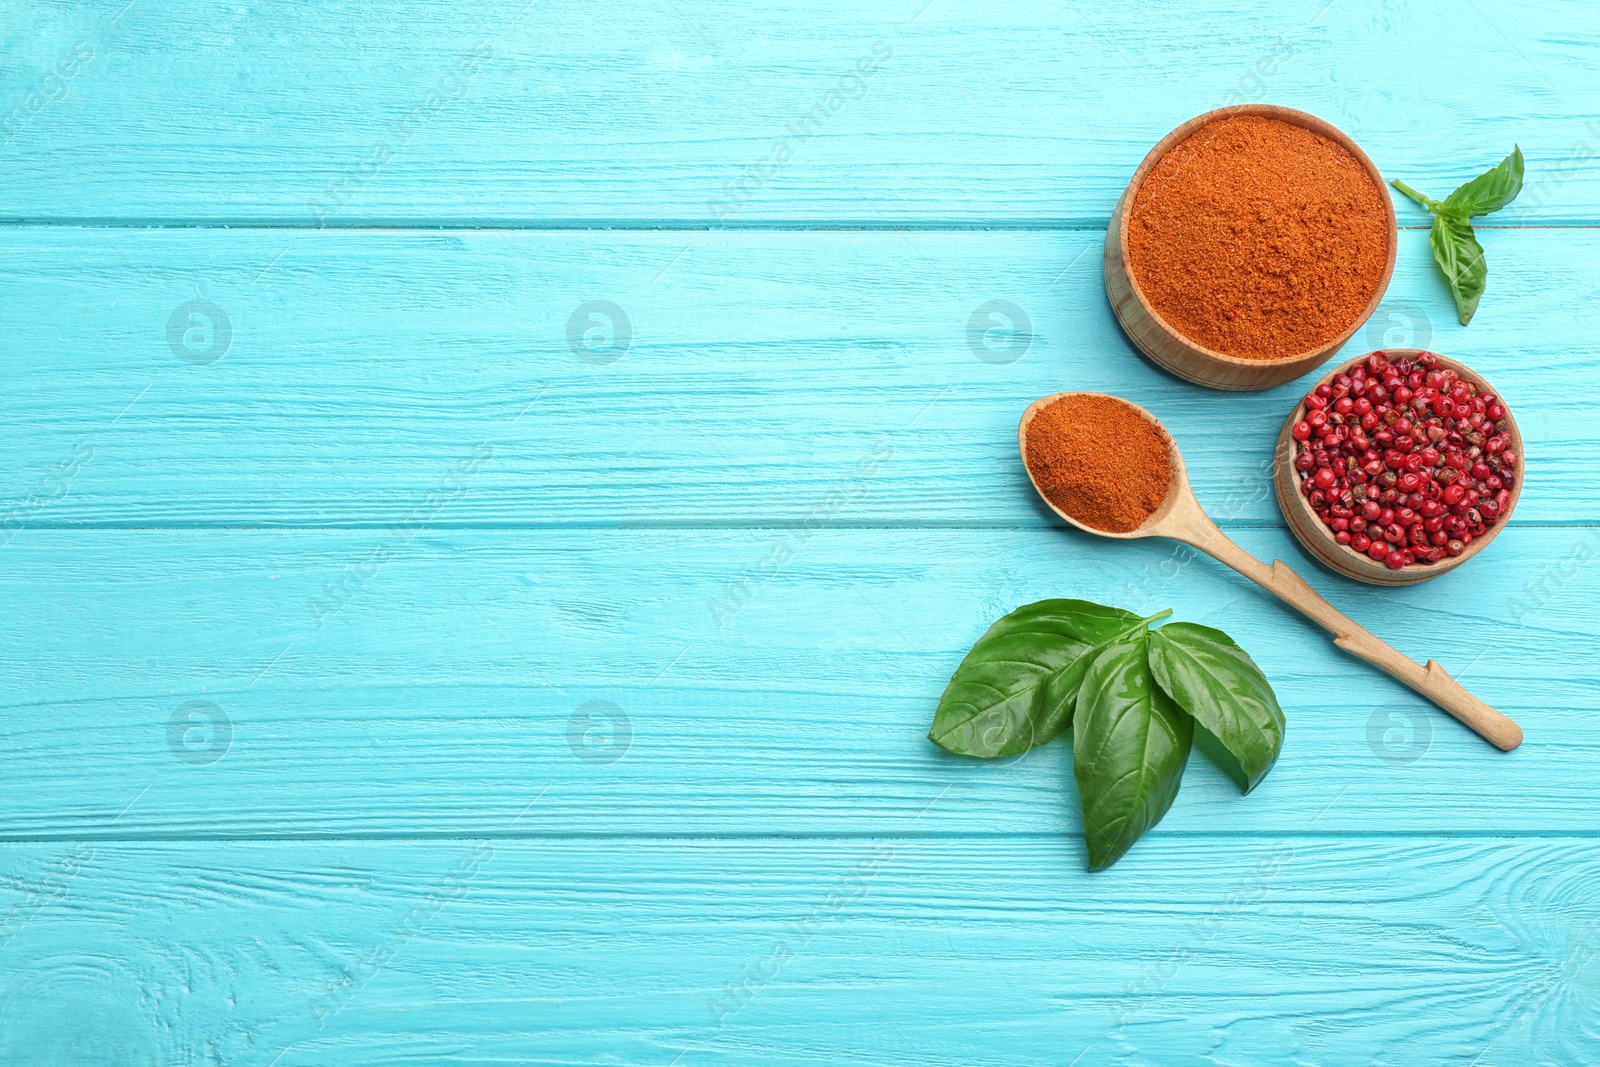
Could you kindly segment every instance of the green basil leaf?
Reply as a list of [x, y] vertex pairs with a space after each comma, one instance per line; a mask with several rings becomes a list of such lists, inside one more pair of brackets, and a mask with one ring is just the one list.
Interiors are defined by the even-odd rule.
[[1149, 639], [1149, 668], [1156, 683], [1189, 715], [1216, 738], [1237, 761], [1246, 778], [1246, 794], [1255, 788], [1273, 765], [1281, 749], [1286, 719], [1266, 678], [1247, 653], [1222, 631], [1191, 623], [1171, 623], [1152, 632]]
[[1487, 269], [1483, 251], [1476, 238], [1470, 223], [1463, 217], [1441, 212], [1435, 216], [1429, 237], [1435, 260], [1444, 276], [1458, 309], [1458, 316], [1462, 326], [1470, 323], [1486, 285]]
[[1133, 613], [1080, 600], [1053, 599], [1022, 606], [993, 624], [961, 662], [940, 699], [928, 738], [953, 753], [989, 758], [1017, 755], [1050, 741], [1070, 723], [1078, 687], [1095, 653], [1145, 622]]
[[1147, 660], [1147, 631], [1142, 629], [1102, 651], [1089, 667], [1082, 684], [1073, 728], [1075, 776], [1078, 784], [1090, 871], [1105, 869], [1121, 857], [1144, 832], [1159, 822], [1174, 800], [1193, 739], [1193, 720], [1152, 682]]
[[1514, 151], [1492, 169], [1462, 185], [1450, 194], [1443, 203], [1442, 209], [1470, 218], [1499, 210], [1512, 202], [1521, 191], [1524, 174], [1524, 161], [1520, 148], [1514, 146]]

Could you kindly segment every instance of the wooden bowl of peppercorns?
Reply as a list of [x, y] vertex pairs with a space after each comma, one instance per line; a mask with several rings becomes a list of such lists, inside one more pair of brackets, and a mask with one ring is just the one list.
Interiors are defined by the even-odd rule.
[[1507, 404], [1482, 376], [1453, 359], [1417, 349], [1392, 349], [1367, 354], [1327, 375], [1293, 408], [1280, 433], [1275, 459], [1275, 486], [1279, 504], [1292, 533], [1315, 558], [1341, 574], [1371, 584], [1402, 585], [1423, 581], [1454, 569], [1482, 550], [1505, 527], [1519, 497], [1525, 469], [1522, 437]]

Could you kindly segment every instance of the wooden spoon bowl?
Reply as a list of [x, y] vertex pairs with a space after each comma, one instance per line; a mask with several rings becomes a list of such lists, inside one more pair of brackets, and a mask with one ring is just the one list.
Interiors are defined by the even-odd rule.
[[[1506, 527], [1519, 499], [1526, 473], [1526, 454], [1519, 428], [1503, 395], [1480, 375], [1458, 361], [1436, 354], [1439, 368], [1453, 370], [1462, 378], [1495, 395], [1506, 409], [1510, 450], [1518, 455], [1517, 476], [1510, 491], [1510, 506], [1482, 536], [1473, 539], [1458, 557], [1447, 556], [1433, 564], [1411, 564], [1396, 570], [1336, 541], [1334, 532], [1321, 520], [1301, 490], [1301, 481], [1293, 466], [1298, 444], [1292, 437], [1292, 427], [1306, 416], [1304, 397], [1289, 414], [1281, 430], [1276, 445], [1274, 482], [1277, 499], [1288, 527], [1307, 552], [1327, 567], [1355, 580], [1378, 585], [1407, 585], [1425, 581], [1455, 569], [1483, 550]], [[1327, 383], [1356, 361], [1352, 361], [1328, 373], [1306, 392]], [[1421, 349], [1385, 349], [1392, 357], [1420, 355]]]
[[[1199, 505], [1190, 488], [1181, 452], [1166, 427], [1143, 407], [1118, 397], [1090, 392], [1063, 392], [1037, 399], [1025, 410], [1018, 427], [1018, 443], [1028, 477], [1041, 498], [1058, 517], [1081, 530], [1099, 536], [1130, 540], [1154, 536], [1182, 537], [1192, 523], [1185, 521], [1190, 508], [1199, 513]], [[1164, 500], [1139, 527], [1131, 531], [1112, 531], [1093, 526], [1064, 511], [1048, 498], [1026, 461], [1028, 429], [1037, 413], [1058, 401], [1075, 397], [1094, 397], [1114, 400], [1134, 410], [1146, 420], [1157, 433], [1166, 448], [1170, 471], [1169, 486]]]
[[[1248, 104], [1214, 110], [1183, 123], [1159, 141], [1140, 164], [1115, 208], [1108, 227], [1103, 256], [1105, 286], [1115, 316], [1134, 345], [1153, 362], [1181, 378], [1213, 388], [1238, 391], [1264, 389], [1287, 382], [1317, 368], [1335, 354], [1378, 307], [1391, 278], [1396, 259], [1397, 227], [1393, 206], [1381, 174], [1355, 142], [1336, 127], [1310, 114], [1278, 105]], [[1169, 150], [1208, 122], [1241, 115], [1257, 115], [1298, 125], [1339, 144], [1358, 160], [1382, 195], [1387, 218], [1388, 254], [1382, 276], [1368, 304], [1339, 335], [1311, 350], [1263, 360], [1245, 358], [1214, 351], [1184, 336], [1150, 305], [1127, 261], [1129, 213], [1133, 200], [1149, 172]]]

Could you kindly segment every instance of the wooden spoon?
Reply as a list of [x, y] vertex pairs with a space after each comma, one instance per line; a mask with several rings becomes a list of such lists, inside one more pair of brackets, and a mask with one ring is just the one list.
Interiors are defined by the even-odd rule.
[[[1112, 396], [1139, 413], [1155, 427], [1168, 448], [1172, 476], [1166, 498], [1141, 527], [1129, 532], [1110, 532], [1085, 524], [1055, 506], [1044, 494], [1029, 468], [1029, 478], [1054, 513], [1086, 533], [1121, 539], [1166, 537], [1191, 546], [1225, 564], [1295, 608], [1333, 635], [1336, 646], [1374, 665], [1426, 697], [1501, 750], [1512, 750], [1522, 742], [1522, 731], [1515, 722], [1472, 695], [1432, 660], [1421, 666], [1388, 645], [1329, 604], [1286, 564], [1277, 560], [1267, 566], [1232, 542], [1202, 510], [1189, 484], [1180, 451], [1165, 427], [1142, 407]], [[1019, 444], [1026, 468], [1028, 425], [1039, 410], [1065, 397], [1106, 395], [1090, 393], [1059, 393], [1036, 400], [1023, 414], [1019, 427]]]

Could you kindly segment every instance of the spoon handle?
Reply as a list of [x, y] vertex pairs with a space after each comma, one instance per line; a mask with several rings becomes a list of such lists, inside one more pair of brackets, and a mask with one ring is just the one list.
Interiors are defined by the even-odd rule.
[[1292, 606], [1333, 635], [1336, 646], [1372, 664], [1424, 696], [1501, 750], [1515, 749], [1522, 741], [1522, 729], [1512, 720], [1470, 693], [1434, 660], [1419, 665], [1350, 619], [1313, 590], [1298, 574], [1281, 561], [1274, 560], [1270, 567], [1236, 545], [1202, 513], [1184, 524], [1182, 540], [1227, 565]]

